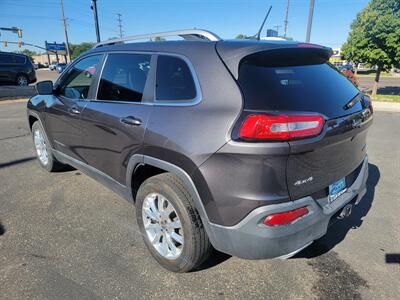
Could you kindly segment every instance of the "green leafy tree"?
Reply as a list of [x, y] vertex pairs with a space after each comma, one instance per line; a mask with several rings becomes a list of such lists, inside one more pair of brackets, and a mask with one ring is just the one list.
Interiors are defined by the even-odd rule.
[[162, 37], [158, 37], [158, 36], [154, 38], [154, 41], [157, 42], [161, 42], [166, 41], [166, 39]]
[[90, 49], [94, 46], [94, 43], [86, 42], [82, 42], [84, 43], [76, 44], [70, 44], [71, 58], [72, 59], [74, 60], [75, 59], [82, 53]]
[[16, 51], [16, 53], [24, 54], [24, 55], [28, 56], [31, 60], [32, 62], [33, 60], [33, 56], [39, 55], [40, 54], [36, 52], [28, 49], [25, 49], [21, 51]]
[[249, 37], [247, 35], [243, 34], [239, 33], [241, 34], [239, 34], [234, 38], [237, 39], [246, 39]]
[[346, 42], [343, 46], [342, 50], [342, 54], [345, 59], [356, 63], [361, 62], [366, 63], [372, 66], [377, 66], [377, 70], [373, 87], [372, 94], [376, 96], [377, 88], [381, 71], [387, 70], [394, 66], [400, 66], [400, 0], [372, 0], [357, 16], [351, 26], [351, 31]]

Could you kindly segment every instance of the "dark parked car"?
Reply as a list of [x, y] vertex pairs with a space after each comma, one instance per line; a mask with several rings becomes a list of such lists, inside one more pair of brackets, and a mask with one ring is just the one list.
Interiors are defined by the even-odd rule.
[[10, 53], [4, 52], [0, 52], [0, 83], [15, 84], [21, 86], [27, 86], [28, 84], [36, 82], [36, 75], [34, 66], [31, 61], [29, 57], [21, 54]]
[[67, 66], [67, 64], [65, 63], [58, 63], [55, 68], [56, 70], [59, 74], [63, 72]]
[[372, 109], [369, 99], [327, 62], [332, 53], [331, 49], [316, 45], [283, 41], [224, 41], [208, 31], [186, 30], [161, 35], [178, 35], [187, 40], [122, 44], [125, 39], [104, 42], [82, 55], [64, 71], [54, 86], [50, 81], [37, 83], [38, 95], [28, 101], [28, 118], [39, 162], [44, 169], [53, 171], [69, 164], [92, 176], [135, 205], [138, 224], [148, 249], [158, 262], [169, 270], [183, 272], [198, 267], [209, 255], [212, 247], [229, 254], [250, 259], [290, 257], [325, 234], [334, 220], [348, 216], [353, 206], [359, 203], [366, 191], [368, 164], [366, 149], [367, 128], [372, 124]]

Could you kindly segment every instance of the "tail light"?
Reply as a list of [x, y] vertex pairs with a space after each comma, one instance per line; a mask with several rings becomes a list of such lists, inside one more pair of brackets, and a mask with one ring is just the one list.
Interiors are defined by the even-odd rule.
[[253, 115], [249, 115], [242, 124], [239, 134], [241, 138], [250, 139], [254, 139], [287, 140], [318, 135], [321, 131], [324, 123], [324, 118], [320, 115], [282, 115], [284, 114], [276, 115], [257, 114]]
[[309, 213], [307, 207], [302, 207], [297, 209], [290, 211], [278, 213], [267, 216], [263, 222], [265, 225], [272, 226], [285, 225], [293, 222], [297, 219]]

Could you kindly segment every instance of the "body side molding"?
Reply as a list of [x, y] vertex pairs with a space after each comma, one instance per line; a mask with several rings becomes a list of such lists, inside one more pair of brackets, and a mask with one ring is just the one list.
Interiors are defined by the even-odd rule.
[[54, 155], [59, 161], [70, 165], [78, 169], [90, 177], [101, 183], [126, 200], [130, 201], [127, 187], [121, 184], [106, 174], [91, 166], [84, 163], [61, 152], [56, 150], [52, 149]]

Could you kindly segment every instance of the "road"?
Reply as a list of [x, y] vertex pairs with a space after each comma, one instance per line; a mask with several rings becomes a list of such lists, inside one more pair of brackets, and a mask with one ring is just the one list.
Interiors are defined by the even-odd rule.
[[37, 81], [39, 81], [50, 80], [54, 82], [58, 77], [60, 74], [56, 71], [54, 70], [52, 71], [48, 69], [38, 69], [37, 71], [36, 69]]
[[[381, 94], [399, 94], [400, 96], [400, 77], [381, 77], [379, 82], [378, 85], [378, 93]], [[372, 88], [374, 81], [374, 77], [372, 76], [358, 76], [359, 84], [359, 89], [363, 91], [367, 91], [366, 90], [370, 91]]]
[[396, 128], [400, 128], [400, 114], [376, 111], [374, 124], [369, 133], [368, 144], [370, 163], [370, 172], [367, 195], [348, 218], [335, 224], [327, 235], [291, 259], [250, 261], [215, 253], [210, 261], [199, 270], [188, 274], [173, 274], [159, 267], [147, 252], [135, 221], [134, 207], [95, 181], [76, 170], [50, 174], [41, 169], [36, 161], [32, 142], [27, 128], [24, 103], [2, 103], [0, 107], [0, 217], [4, 233], [0, 232], [0, 299], [150, 299], [164, 298], [201, 299], [230, 299], [234, 298], [277, 299], [400, 299], [400, 262], [394, 262], [400, 256], [400, 188], [400, 141]]

